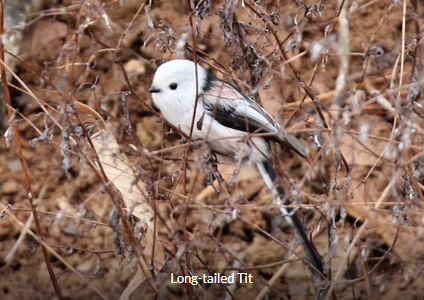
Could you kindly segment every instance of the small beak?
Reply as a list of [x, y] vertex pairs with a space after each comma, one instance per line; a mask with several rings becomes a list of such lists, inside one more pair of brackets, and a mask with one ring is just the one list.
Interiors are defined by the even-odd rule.
[[156, 93], [160, 92], [160, 89], [156, 87], [153, 85], [152, 85], [148, 91], [151, 93]]

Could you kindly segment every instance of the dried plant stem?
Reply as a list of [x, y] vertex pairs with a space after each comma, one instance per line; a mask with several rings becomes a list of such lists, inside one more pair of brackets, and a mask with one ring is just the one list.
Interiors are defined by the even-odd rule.
[[71, 97], [72, 95], [72, 90], [74, 69], [78, 46], [78, 38], [81, 32], [79, 31], [81, 30], [80, 25], [81, 19], [83, 15], [83, 12], [89, 1], [85, 0], [83, 0], [82, 5], [81, 3], [81, 8], [76, 21], [76, 29], [74, 37], [73, 36], [74, 41], [72, 59], [71, 68], [69, 73], [68, 88], [68, 96]]
[[116, 56], [120, 53], [120, 49], [123, 41], [128, 32], [132, 26], [136, 18], [141, 12], [143, 10], [147, 3], [147, 1], [146, 1], [142, 3], [130, 22], [124, 32], [121, 36], [115, 49], [115, 58], [116, 60]]
[[28, 228], [12, 213], [8, 210], [7, 206], [0, 202], [0, 205], [7, 214], [9, 214], [15, 223], [17, 223], [25, 232], [36, 240], [42, 247], [42, 248], [49, 252], [61, 262], [69, 269], [75, 274], [100, 296], [102, 299], [107, 300], [109, 299], [95, 286], [91, 283], [78, 271], [71, 265], [60, 255], [40, 237], [36, 235]]
[[[52, 121], [58, 128], [62, 129], [62, 127], [58, 121], [52, 116], [45, 106], [43, 102], [39, 99], [37, 97], [14, 71], [7, 66], [3, 60], [0, 60], [0, 64], [2, 65], [2, 69], [4, 67], [8, 72], [12, 74], [12, 75], [25, 89], [30, 97], [35, 100], [40, 107], [43, 111]], [[7, 106], [8, 104], [8, 109], [10, 109], [13, 111], [11, 104], [10, 104], [6, 101]], [[2, 51], [4, 51], [4, 49], [2, 46]], [[9, 98], [10, 100], [10, 96], [9, 94]]]
[[31, 213], [18, 239], [10, 251], [5, 258], [5, 262], [8, 263], [12, 260], [15, 254], [19, 247], [22, 243], [25, 237], [33, 222], [34, 218], [32, 213]]
[[350, 43], [349, 34], [349, 23], [347, 17], [347, 5], [343, 5], [341, 9], [339, 19], [338, 17], [339, 29], [339, 33], [338, 54], [340, 58], [339, 74], [336, 80], [335, 94], [333, 102], [339, 106], [343, 107], [345, 103], [345, 93], [347, 85], [347, 74], [349, 74], [349, 63], [350, 59], [349, 55], [344, 55], [350, 52], [349, 41]]
[[[133, 233], [129, 222], [122, 207], [117, 203], [115, 203], [116, 197], [114, 190], [110, 185], [107, 185], [108, 179], [101, 163], [99, 163], [97, 167], [91, 159], [88, 159], [89, 166], [93, 169], [100, 182], [102, 182], [113, 203], [117, 209], [120, 217], [123, 224], [129, 240], [129, 243], [133, 248], [138, 259], [138, 265], [146, 278], [155, 277], [154, 269], [150, 271], [147, 262], [149, 261], [145, 256], [141, 247]], [[66, 102], [71, 103], [73, 102], [71, 97], [73, 72], [73, 68], [75, 63], [77, 46], [80, 27], [81, 16], [88, 2], [84, 0], [77, 19], [76, 26], [76, 32], [74, 38], [74, 52], [72, 58], [71, 70], [69, 74], [68, 97], [65, 96]], [[96, 160], [100, 161], [97, 153], [95, 150], [91, 137], [83, 123], [80, 116], [80, 112], [76, 111], [75, 116], [83, 131], [84, 135], [92, 149]], [[149, 284], [156, 293], [157, 289], [153, 281], [152, 280], [148, 280]], [[152, 276], [148, 276], [149, 273]]]
[[[320, 101], [315, 94], [315, 93], [311, 87], [307, 86], [297, 73], [291, 63], [287, 63], [288, 67], [298, 83], [298, 84], [306, 93], [313, 101], [316, 106], [317, 111], [325, 127], [329, 128], [325, 118], [322, 112], [321, 107], [322, 106]], [[264, 23], [267, 27], [272, 33], [278, 45], [278, 50], [280, 50], [281, 55], [286, 62], [290, 59], [282, 48], [282, 44], [277, 34], [274, 29], [270, 24], [267, 19], [258, 12], [250, 2], [250, 0], [244, 2], [246, 6], [254, 12]]]
[[[117, 209], [125, 230], [129, 239], [129, 243], [133, 248], [138, 259], [138, 264], [146, 278], [149, 278], [148, 274], [150, 273], [153, 277], [155, 272], [149, 272], [149, 269], [147, 263], [149, 261], [145, 256], [142, 250], [140, 245], [134, 235], [132, 231], [131, 226], [128, 220], [125, 215], [125, 213], [121, 206], [115, 203], [115, 194], [112, 187], [109, 185], [107, 185], [108, 179], [104, 170], [101, 163], [98, 163], [98, 169], [92, 160], [88, 160], [89, 164], [94, 171], [99, 180], [102, 182], [113, 203]], [[87, 138], [91, 146], [94, 151], [96, 158], [96, 160], [100, 162], [100, 160], [90, 137], [87, 134]], [[147, 280], [156, 293], [157, 289], [154, 283], [150, 280]]]
[[283, 66], [296, 60], [297, 59], [298, 59], [308, 54], [308, 51], [304, 51], [290, 58], [282, 63], [282, 67]]
[[[267, 284], [254, 299], [255, 300], [259, 300], [263, 299], [265, 295], [269, 292], [271, 287], [277, 283], [277, 281], [286, 271], [289, 266], [289, 264], [283, 264], [273, 275]], [[298, 250], [296, 249], [292, 250], [289, 250], [293, 252], [292, 253], [287, 259], [288, 261], [293, 260], [297, 257], [299, 258], [299, 256], [296, 251]], [[315, 231], [312, 233], [312, 237], [314, 237], [319, 234], [317, 233], [319, 232]]]
[[358, 244], [357, 249], [358, 256], [360, 263], [360, 264], [363, 270], [365, 285], [366, 283], [366, 287], [368, 298], [368, 299], [372, 300], [373, 299], [371, 291], [371, 285], [367, 270], [365, 264], [364, 260], [361, 254], [361, 250]]
[[[192, 18], [193, 17], [189, 16], [189, 20], [192, 36], [193, 50], [193, 58], [195, 65], [195, 87], [196, 85], [195, 101], [192, 119], [190, 127], [190, 130], [187, 142], [189, 145], [190, 141], [191, 143], [194, 126], [196, 114], [199, 98], [199, 92], [198, 88], [199, 84], [198, 79], [198, 71], [197, 64], [198, 64], [196, 48], [196, 38]], [[183, 161], [183, 194], [186, 195], [187, 175], [187, 161], [191, 146], [187, 145], [186, 148]], [[184, 200], [184, 208], [182, 217], [183, 221], [184, 233], [184, 240], [188, 243], [187, 230], [187, 216], [188, 202], [186, 198]], [[190, 256], [187, 248], [185, 252], [186, 265], [188, 270], [186, 271], [190, 272]], [[194, 297], [193, 287], [187, 283], [186, 286], [190, 300]]]
[[[360, 87], [365, 86], [371, 84], [377, 84], [383, 82], [387, 79], [394, 78], [394, 72], [390, 72], [392, 73], [384, 77], [380, 77], [363, 82], [357, 84], [356, 89]], [[317, 96], [324, 104], [326, 103], [333, 98], [336, 92], [335, 90], [330, 90], [332, 91], [325, 92]], [[284, 105], [284, 109], [293, 109], [298, 107], [301, 103], [301, 101], [298, 101], [294, 102], [288, 103]], [[310, 99], [305, 99], [304, 104], [313, 104], [313, 101]]]
[[[319, 98], [317, 97], [313, 88], [305, 84], [301, 77], [298, 74], [294, 68], [291, 63], [287, 63], [288, 67], [298, 83], [298, 84], [312, 100], [319, 116], [325, 128], [330, 128], [326, 120], [322, 111], [322, 104]], [[280, 51], [281, 55], [285, 61], [289, 60], [288, 56], [282, 48], [282, 44], [276, 32], [267, 19], [263, 16], [255, 9], [253, 4], [250, 4], [251, 0], [244, 2], [246, 6], [250, 9], [265, 23], [267, 27], [272, 33], [279, 47], [278, 48]], [[344, 165], [347, 173], [350, 168], [344, 156], [341, 153], [341, 158]]]
[[[376, 167], [387, 150], [389, 145], [391, 141], [389, 141], [386, 145], [384, 149], [378, 157], [374, 164], [368, 173], [363, 181], [365, 183]], [[394, 120], [394, 123], [392, 129], [390, 140], [391, 140], [393, 140], [394, 136], [394, 132], [397, 126], [397, 119], [398, 121], [397, 115]]]
[[367, 217], [364, 222], [358, 230], [355, 236], [347, 249], [345, 254], [335, 275], [327, 292], [326, 296], [324, 300], [329, 300], [331, 296], [335, 286], [337, 282], [340, 278], [344, 269], [343, 267], [347, 262], [349, 255], [355, 246], [362, 234], [365, 230], [370, 220], [374, 220], [378, 209], [383, 201], [389, 193], [392, 186], [397, 180], [393, 180], [398, 177], [401, 171], [397, 171], [396, 173], [390, 181], [374, 206], [374, 209], [370, 211], [370, 213]]
[[[8, 115], [11, 122], [14, 138], [16, 148], [22, 169], [27, 193], [36, 227], [38, 238], [39, 236], [40, 241], [43, 237], [40, 220], [35, 206], [33, 202], [33, 195], [30, 181], [27, 168], [23, 154], [18, 132], [16, 126], [14, 119], [14, 112], [12, 108], [11, 99], [6, 76], [3, 39], [0, 41], [1, 51], [0, 49], [1, 71], [1, 78], [4, 90], [7, 107]], [[43, 245], [42, 250], [47, 269], [57, 297], [62, 300], [61, 292], [50, 261], [48, 255], [46, 248]], [[4, 1], [0, 0], [0, 36], [3, 37], [4, 31]]]
[[[401, 62], [400, 73], [401, 75], [399, 79], [399, 87], [402, 87], [403, 80], [403, 76], [405, 57], [405, 47], [406, 43], [405, 39], [406, 25], [406, 9], [407, 3], [406, 5], [406, 0], [403, 0], [403, 8], [402, 27], [402, 42], [401, 47], [402, 45], [401, 54]], [[400, 100], [400, 90], [399, 88], [398, 94], [399, 102]]]

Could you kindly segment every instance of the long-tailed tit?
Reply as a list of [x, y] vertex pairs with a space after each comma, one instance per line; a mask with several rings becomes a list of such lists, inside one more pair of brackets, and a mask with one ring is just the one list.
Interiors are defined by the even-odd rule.
[[[216, 155], [218, 162], [239, 164], [256, 167], [262, 176], [268, 188], [279, 193], [275, 200], [280, 206], [283, 214], [301, 238], [308, 259], [317, 271], [323, 274], [323, 267], [321, 259], [316, 249], [307, 236], [304, 227], [295, 213], [292, 209], [284, 207], [281, 198], [285, 193], [283, 187], [274, 185], [277, 175], [270, 161], [271, 155], [269, 141], [275, 141], [293, 150], [302, 157], [306, 156], [303, 144], [294, 136], [282, 130], [273, 117], [258, 104], [243, 94], [235, 87], [229, 83], [218, 79], [198, 64], [196, 73], [196, 64], [188, 60], [178, 59], [164, 63], [157, 69], [151, 86], [149, 90], [155, 104], [161, 111], [164, 117], [173, 125], [189, 136], [194, 115], [194, 124], [191, 137], [195, 140], [204, 140], [212, 152]], [[198, 96], [196, 107], [196, 95]]]

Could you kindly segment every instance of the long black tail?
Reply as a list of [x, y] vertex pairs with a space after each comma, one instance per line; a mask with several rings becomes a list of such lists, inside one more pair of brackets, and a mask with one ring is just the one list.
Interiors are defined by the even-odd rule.
[[280, 204], [280, 210], [282, 213], [301, 239], [305, 254], [309, 263], [315, 268], [310, 268], [314, 276], [319, 275], [317, 276], [322, 277], [323, 271], [323, 263], [319, 254], [313, 243], [308, 238], [304, 228], [296, 213], [292, 208], [288, 208], [284, 206], [290, 204], [291, 202], [288, 198], [283, 206], [282, 199], [285, 194], [283, 187], [279, 186], [275, 186], [274, 183], [277, 177], [276, 173], [273, 167], [269, 161], [265, 160], [257, 164], [257, 167], [260, 173], [269, 189], [278, 191], [278, 196], [276, 200], [278, 206]]

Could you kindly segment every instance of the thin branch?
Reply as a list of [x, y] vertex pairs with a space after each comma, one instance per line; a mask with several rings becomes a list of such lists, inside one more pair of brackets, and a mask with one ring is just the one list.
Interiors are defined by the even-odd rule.
[[[26, 190], [36, 227], [37, 231], [37, 235], [40, 240], [43, 238], [43, 234], [39, 217], [36, 208], [36, 206], [33, 201], [33, 194], [31, 184], [28, 173], [27, 165], [24, 158], [20, 140], [14, 117], [10, 95], [10, 92], [8, 86], [6, 74], [3, 38], [1, 38], [0, 44], [1, 76], [7, 107], [8, 114], [11, 124], [13, 132], [16, 150], [19, 158], [24, 178]], [[42, 250], [46, 266], [57, 297], [63, 300], [59, 286], [50, 261], [46, 247], [42, 247]], [[0, 0], [0, 36], [3, 37], [4, 33], [4, 1]]]

